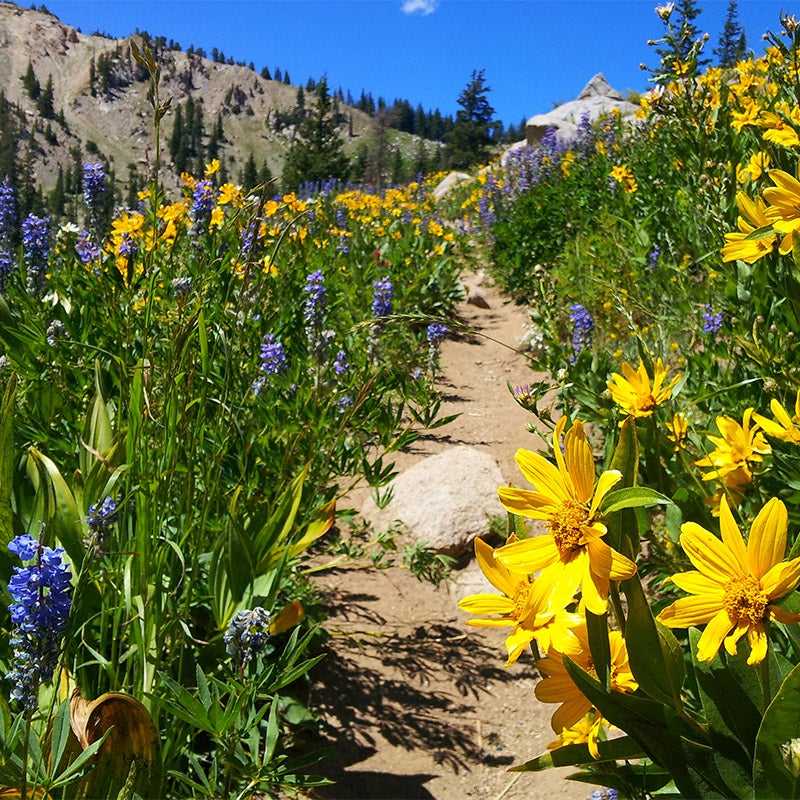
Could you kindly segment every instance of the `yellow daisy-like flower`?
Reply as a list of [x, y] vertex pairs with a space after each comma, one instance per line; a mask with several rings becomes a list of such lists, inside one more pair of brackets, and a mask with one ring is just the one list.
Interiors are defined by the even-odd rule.
[[638, 189], [638, 185], [630, 168], [624, 165], [613, 166], [609, 176], [622, 185], [623, 189], [626, 193], [635, 193]]
[[741, 212], [737, 222], [739, 231], [725, 234], [726, 245], [721, 250], [724, 263], [740, 259], [751, 264], [773, 251], [777, 235], [773, 230], [765, 231], [764, 235], [760, 235], [750, 238], [757, 230], [764, 228], [771, 228], [772, 224], [766, 213], [767, 205], [761, 197], [751, 198], [743, 192], [738, 192], [736, 199], [737, 206]]
[[684, 414], [680, 412], [676, 412], [671, 421], [667, 421], [665, 424], [668, 430], [667, 436], [674, 445], [674, 451], [677, 452], [685, 447], [688, 440], [688, 431], [689, 429], [688, 422]]
[[565, 653], [576, 652], [581, 648], [571, 629], [582, 621], [581, 615], [567, 612], [565, 608], [572, 599], [572, 588], [557, 584], [555, 573], [546, 573], [532, 582], [528, 574], [508, 569], [494, 558], [494, 549], [480, 538], [475, 538], [476, 559], [485, 576], [502, 594], [473, 594], [459, 601], [458, 607], [468, 613], [499, 616], [488, 618], [474, 618], [467, 621], [467, 625], [483, 627], [515, 627], [506, 640], [508, 659], [505, 666], [511, 667], [534, 638], [545, 653], [552, 646]]
[[659, 614], [658, 619], [668, 627], [679, 628], [706, 625], [698, 643], [698, 659], [705, 662], [713, 660], [723, 642], [729, 655], [736, 655], [738, 642], [746, 633], [751, 650], [747, 664], [758, 664], [766, 657], [768, 641], [764, 623], [772, 619], [787, 623], [800, 622], [800, 615], [785, 611], [772, 604], [794, 589], [800, 579], [800, 557], [789, 562], [783, 561], [786, 548], [788, 517], [784, 504], [777, 498], [770, 499], [753, 521], [746, 546], [724, 495], [720, 505], [721, 540], [698, 524], [690, 522], [682, 525], [680, 541], [696, 570], [671, 576], [672, 582], [692, 596], [679, 599]]
[[554, 750], [564, 746], [586, 743], [590, 753], [595, 760], [600, 758], [598, 743], [600, 731], [609, 724], [596, 709], [584, 717], [571, 727], [562, 729], [557, 739], [547, 745], [547, 750]]
[[549, 533], [505, 545], [494, 552], [495, 557], [508, 569], [531, 574], [549, 568], [555, 572], [558, 581], [573, 591], [580, 586], [586, 607], [595, 614], [606, 613], [610, 580], [629, 579], [636, 571], [636, 564], [611, 548], [602, 538], [608, 532], [605, 524], [599, 519], [598, 508], [604, 496], [621, 479], [621, 473], [615, 470], [604, 471], [595, 485], [594, 457], [580, 421], [575, 421], [565, 436], [563, 455], [559, 443], [567, 421], [563, 416], [557, 424], [553, 440], [556, 466], [539, 454], [523, 449], [517, 451], [515, 459], [524, 476], [534, 487], [535, 491], [501, 486], [498, 491], [502, 505], [511, 513], [545, 521]]
[[795, 415], [791, 416], [777, 399], [772, 399], [770, 406], [775, 420], [770, 420], [760, 414], [754, 413], [753, 418], [761, 427], [766, 434], [783, 441], [800, 445], [800, 390], [798, 390], [794, 409]]
[[673, 389], [680, 379], [682, 374], [677, 375], [665, 386], [667, 371], [660, 358], [655, 362], [652, 383], [643, 361], [635, 371], [627, 361], [622, 364], [622, 376], [614, 372], [607, 384], [613, 400], [626, 413], [635, 417], [646, 417], [651, 415], [657, 406], [669, 400]]
[[727, 415], [716, 418], [717, 427], [721, 435], [717, 436], [708, 435], [709, 439], [716, 445], [716, 449], [703, 458], [695, 462], [696, 467], [714, 467], [702, 476], [704, 481], [718, 479], [725, 483], [728, 475], [745, 474], [748, 481], [752, 478], [753, 467], [762, 461], [772, 451], [758, 424], [751, 425], [754, 408], [749, 408], [744, 412], [742, 424]]
[[777, 168], [769, 171], [769, 177], [776, 186], [766, 188], [762, 193], [765, 200], [770, 204], [765, 211], [765, 216], [777, 233], [783, 235], [779, 245], [779, 252], [783, 255], [790, 253], [793, 247], [794, 233], [800, 234], [800, 181], [784, 171]]
[[[592, 705], [571, 678], [564, 664], [564, 656], [552, 649], [546, 657], [536, 662], [536, 667], [544, 677], [535, 688], [535, 695], [541, 702], [561, 704], [551, 718], [551, 725], [555, 733], [559, 734], [566, 728], [571, 728], [590, 712]], [[612, 689], [621, 692], [635, 692], [638, 686], [629, 665], [626, 643], [620, 631], [611, 631], [609, 635], [610, 657], [610, 684]], [[588, 642], [588, 634], [584, 625], [575, 631], [582, 646], [579, 653], [567, 657], [593, 677], [597, 677]]]

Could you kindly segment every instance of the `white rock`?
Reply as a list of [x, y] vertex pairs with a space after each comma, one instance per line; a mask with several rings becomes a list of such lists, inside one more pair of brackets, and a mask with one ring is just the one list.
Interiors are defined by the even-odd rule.
[[436, 455], [427, 457], [398, 475], [391, 485], [393, 489], [392, 499], [385, 508], [379, 509], [371, 498], [365, 501], [360, 513], [376, 530], [386, 531], [398, 520], [414, 541], [423, 543], [438, 552], [458, 557], [472, 548], [474, 537], [487, 535], [489, 531], [489, 516], [505, 516], [496, 491], [503, 483], [501, 471], [494, 457], [471, 446], [460, 445], [451, 447]]
[[440, 200], [448, 194], [457, 186], [463, 183], [473, 180], [471, 175], [461, 172], [451, 172], [445, 176], [433, 190], [432, 195], [435, 200]]

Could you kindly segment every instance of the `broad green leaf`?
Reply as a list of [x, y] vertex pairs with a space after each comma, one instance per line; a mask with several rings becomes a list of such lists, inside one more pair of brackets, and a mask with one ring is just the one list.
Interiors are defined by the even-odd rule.
[[[752, 780], [753, 754], [761, 713], [749, 695], [737, 681], [735, 671], [728, 667], [733, 662], [744, 663], [745, 656], [730, 657], [723, 650], [710, 664], [696, 661], [697, 642], [700, 637], [700, 630], [691, 627], [689, 634], [694, 662], [694, 672], [714, 753], [714, 761], [727, 786], [741, 799], [754, 798]], [[749, 667], [751, 677], [755, 679], [757, 692], [757, 679], [753, 668]]]
[[608, 614], [596, 615], [586, 609], [585, 617], [587, 624], [588, 639], [593, 662], [599, 682], [603, 685], [606, 691], [610, 691], [611, 669], [611, 659], [608, 629]]
[[773, 700], [767, 708], [757, 735], [754, 771], [754, 783], [756, 795], [759, 799], [793, 800], [800, 797], [800, 759], [795, 766], [791, 756], [791, 749], [794, 743], [800, 749], [800, 664], [787, 676]]
[[681, 707], [681, 690], [685, 676], [685, 667], [682, 649], [671, 631], [658, 623], [654, 618], [638, 575], [621, 583], [628, 602], [628, 611], [626, 625], [626, 638], [630, 667], [642, 691], [653, 699], [677, 709]]
[[13, 441], [15, 397], [17, 382], [17, 375], [13, 373], [7, 385], [0, 408], [0, 546], [3, 550], [14, 537], [13, 524], [13, 514], [11, 504], [11, 496], [13, 491], [14, 471], [16, 461]]
[[599, 741], [598, 746], [600, 758], [595, 760], [590, 753], [586, 744], [566, 745], [547, 752], [518, 766], [513, 767], [508, 771], [515, 772], [532, 772], [541, 771], [555, 767], [570, 766], [584, 764], [597, 764], [612, 761], [644, 758], [645, 754], [638, 743], [630, 737], [626, 736], [606, 741]]
[[671, 505], [672, 501], [664, 495], [650, 488], [638, 486], [631, 486], [609, 492], [603, 499], [600, 508], [600, 512], [605, 515], [612, 514], [623, 509], [641, 507], [648, 507], [661, 504], [666, 505]]

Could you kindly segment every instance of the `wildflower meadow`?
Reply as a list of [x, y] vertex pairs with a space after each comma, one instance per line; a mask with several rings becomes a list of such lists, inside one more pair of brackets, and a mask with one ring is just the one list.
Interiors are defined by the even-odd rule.
[[[662, 56], [635, 118], [584, 119], [571, 142], [555, 136], [506, 153], [437, 203], [432, 196], [441, 174], [380, 190], [331, 182], [281, 194], [269, 183], [250, 193], [220, 178], [214, 159], [173, 197], [155, 174], [136, 205], [103, 219], [104, 165], [84, 163], [84, 206], [75, 220], [19, 219], [10, 183], [0, 182], [0, 582], [4, 595], [0, 642], [0, 796], [27, 798], [238, 798], [289, 795], [325, 782], [313, 770], [321, 754], [306, 746], [303, 680], [320, 660], [319, 625], [326, 616], [309, 580], [314, 555], [338, 536], [337, 499], [360, 482], [380, 492], [393, 478], [392, 456], [427, 429], [446, 424], [435, 382], [442, 340], [455, 328], [463, 265], [485, 264], [504, 293], [530, 310], [524, 349], [540, 381], [509, 388], [549, 447], [542, 453], [528, 447], [529, 431], [519, 431], [519, 482], [497, 489], [509, 519], [505, 535], [475, 539], [475, 555], [490, 587], [459, 602], [465, 625], [507, 627], [505, 667], [533, 658], [538, 674], [534, 696], [521, 692], [519, 704], [552, 703], [553, 742], [515, 768], [535, 791], [536, 771], [572, 765], [575, 779], [598, 786], [591, 798], [787, 798], [800, 796], [800, 371], [800, 179], [800, 23], [786, 15], [763, 53], [723, 67], [705, 65], [702, 37], [685, 48], [670, 4], [659, 8]], [[134, 57], [149, 73], [156, 143], [169, 104], [159, 97], [159, 68], [148, 49]], [[446, 566], [422, 550], [413, 555], [421, 575]]]

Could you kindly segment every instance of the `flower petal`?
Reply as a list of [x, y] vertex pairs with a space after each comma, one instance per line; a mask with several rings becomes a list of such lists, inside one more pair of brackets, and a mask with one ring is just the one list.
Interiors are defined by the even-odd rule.
[[534, 632], [517, 626], [508, 636], [505, 641], [508, 657], [504, 667], [509, 668], [517, 661], [519, 657], [530, 644], [534, 636]]
[[617, 470], [607, 470], [600, 474], [590, 506], [589, 517], [593, 518], [602, 500], [608, 492], [622, 477], [622, 473]]
[[680, 588], [685, 591], [697, 595], [702, 594], [712, 596], [718, 596], [721, 602], [724, 595], [724, 585], [698, 571], [691, 571], [672, 575], [670, 579]]
[[549, 565], [559, 561], [560, 554], [551, 535], [540, 535], [502, 546], [494, 551], [495, 557], [507, 567], [516, 571], [531, 573], [537, 572]]
[[549, 461], [541, 455], [525, 449], [519, 449], [515, 455], [515, 460], [524, 477], [540, 492], [547, 493], [559, 502], [563, 502], [573, 499], [570, 489], [565, 483], [560, 471]]
[[748, 665], [754, 665], [762, 662], [767, 655], [768, 643], [768, 639], [762, 623], [759, 622], [749, 628], [748, 633], [748, 642], [751, 648], [751, 653], [747, 661]]
[[594, 539], [586, 543], [586, 547], [590, 557], [592, 569], [594, 573], [606, 579], [621, 580], [632, 577], [637, 571], [636, 564], [612, 548], [602, 539]]
[[582, 504], [588, 502], [592, 496], [595, 483], [595, 467], [593, 454], [585, 434], [582, 423], [576, 420], [564, 438], [564, 458], [567, 470], [573, 484], [575, 492], [575, 499]]
[[699, 626], [707, 623], [722, 610], [722, 597], [699, 595], [679, 599], [669, 606], [661, 611], [657, 619], [669, 628], [687, 628], [693, 626]]
[[722, 540], [733, 556], [740, 565], [744, 567], [748, 564], [746, 547], [739, 528], [733, 516], [726, 496], [722, 495], [720, 502], [720, 529]]
[[698, 642], [697, 657], [698, 661], [711, 662], [718, 652], [724, 638], [734, 626], [727, 612], [723, 610], [718, 613], [709, 621]]
[[460, 600], [457, 605], [462, 610], [472, 614], [509, 614], [514, 611], [515, 605], [514, 601], [504, 595], [487, 594], [474, 594], [466, 597]]
[[[581, 585], [582, 599], [586, 608], [594, 614], [599, 615], [606, 613], [608, 606], [609, 579], [607, 575], [597, 574], [593, 568], [594, 564], [591, 556], [587, 554], [584, 558], [584, 573]], [[604, 545], [605, 543], [598, 540], [590, 544], [599, 544]]]
[[744, 623], [739, 621], [733, 631], [725, 638], [724, 642], [725, 650], [732, 656], [736, 656], [737, 652], [737, 645], [739, 640], [744, 634], [748, 632], [749, 627], [749, 623]]
[[800, 557], [789, 562], [780, 562], [770, 569], [761, 579], [761, 586], [771, 600], [778, 599], [789, 593], [797, 584], [800, 580]]
[[786, 508], [782, 501], [777, 498], [772, 498], [758, 513], [750, 528], [749, 539], [747, 549], [750, 567], [755, 577], [760, 579], [774, 566], [784, 558], [786, 547], [786, 539], [788, 523], [788, 516]]
[[583, 718], [590, 710], [592, 706], [591, 702], [576, 690], [576, 695], [561, 705], [552, 716], [551, 723], [554, 732], [559, 733], [565, 728], [571, 727]]
[[726, 584], [731, 578], [743, 576], [747, 572], [739, 563], [728, 548], [719, 539], [696, 523], [689, 522], [682, 525], [680, 540], [681, 545], [696, 568], [707, 576], [716, 579], [721, 583]]
[[494, 548], [477, 536], [474, 542], [476, 560], [484, 575], [494, 587], [509, 597], [513, 597], [520, 577], [513, 577], [508, 569], [494, 558]]
[[550, 495], [519, 488], [502, 486], [498, 488], [498, 493], [501, 503], [506, 510], [512, 513], [535, 519], [548, 519], [559, 505], [558, 501]]

